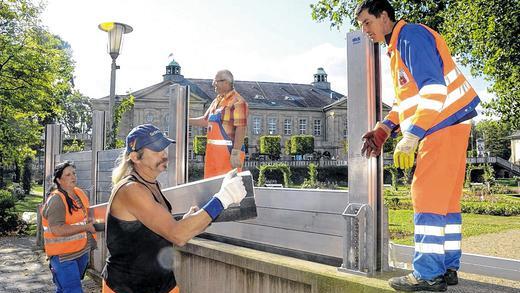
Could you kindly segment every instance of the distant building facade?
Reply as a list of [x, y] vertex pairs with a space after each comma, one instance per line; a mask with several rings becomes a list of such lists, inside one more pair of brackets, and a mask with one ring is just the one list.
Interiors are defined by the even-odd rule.
[[[248, 121], [249, 154], [257, 153], [259, 137], [263, 135], [280, 135], [282, 139], [282, 152], [285, 145], [285, 141], [293, 135], [303, 134], [315, 136], [315, 151], [329, 152], [331, 156], [340, 159], [346, 158], [345, 149], [345, 143], [348, 131], [347, 126], [347, 96], [332, 90], [331, 85], [327, 80], [327, 74], [323, 68], [317, 68], [312, 84], [302, 84], [271, 82], [245, 81], [235, 80], [235, 88], [248, 102], [250, 111]], [[131, 93], [135, 98], [135, 104], [133, 109], [125, 114], [120, 125], [119, 137], [124, 138], [129, 131], [136, 125], [144, 123], [152, 123], [169, 133], [169, 85], [178, 84], [190, 87], [189, 117], [195, 117], [203, 115], [216, 95], [212, 83], [212, 79], [199, 79], [185, 78], [181, 73], [181, 66], [173, 59], [167, 66], [161, 82]], [[189, 156], [193, 159], [192, 144], [194, 135], [205, 135], [205, 129], [189, 126]], [[93, 100], [93, 110], [108, 111], [108, 96], [100, 99]], [[115, 103], [126, 96], [118, 95]]]

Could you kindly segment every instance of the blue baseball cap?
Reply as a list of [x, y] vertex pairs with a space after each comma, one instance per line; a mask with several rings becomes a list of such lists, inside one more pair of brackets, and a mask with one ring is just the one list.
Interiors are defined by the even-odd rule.
[[172, 143], [175, 143], [175, 141], [166, 137], [160, 129], [155, 126], [151, 124], [145, 124], [137, 126], [130, 131], [126, 138], [126, 152], [130, 153], [133, 151], [138, 151], [143, 148], [147, 148], [153, 151], [158, 152], [162, 151]]

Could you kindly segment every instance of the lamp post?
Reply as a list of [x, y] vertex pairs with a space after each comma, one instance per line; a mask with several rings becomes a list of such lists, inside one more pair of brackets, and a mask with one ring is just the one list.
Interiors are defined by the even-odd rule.
[[[108, 116], [107, 114], [108, 129], [111, 133], [112, 130], [113, 112], [115, 96], [115, 89], [116, 69], [119, 69], [120, 67], [116, 65], [116, 60], [119, 54], [122, 42], [123, 37], [122, 36], [133, 31], [133, 28], [130, 26], [122, 23], [112, 22], [105, 22], [98, 25], [99, 29], [108, 33], [108, 43], [107, 50], [112, 59], [111, 68], [110, 93], [109, 99]], [[109, 145], [113, 142], [108, 140], [107, 145]]]

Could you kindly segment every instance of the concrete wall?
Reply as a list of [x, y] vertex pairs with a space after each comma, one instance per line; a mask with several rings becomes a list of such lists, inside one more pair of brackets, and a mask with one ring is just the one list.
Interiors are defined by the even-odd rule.
[[259, 251], [199, 238], [195, 238], [184, 247], [178, 248], [175, 257], [174, 269], [178, 284], [182, 292], [198, 293], [215, 292], [238, 293], [280, 293], [284, 292], [298, 293], [381, 292], [395, 292], [387, 284], [388, 273], [374, 278], [370, 278], [338, 272], [335, 267]]

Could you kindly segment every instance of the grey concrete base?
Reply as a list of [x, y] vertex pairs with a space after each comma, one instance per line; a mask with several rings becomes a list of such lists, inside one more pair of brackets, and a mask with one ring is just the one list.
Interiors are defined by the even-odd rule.
[[375, 278], [369, 278], [338, 272], [336, 267], [316, 263], [231, 245], [204, 239], [196, 238], [183, 247], [177, 249], [175, 260], [175, 275], [182, 292], [198, 293], [217, 292], [240, 293], [248, 292], [252, 293], [305, 292], [313, 293], [324, 292], [395, 292], [387, 285], [387, 280], [390, 275], [382, 275]]

